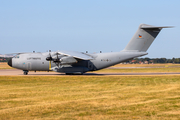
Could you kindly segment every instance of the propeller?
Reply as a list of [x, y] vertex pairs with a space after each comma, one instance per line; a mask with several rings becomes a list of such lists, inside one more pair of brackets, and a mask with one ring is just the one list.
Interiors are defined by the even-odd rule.
[[51, 61], [53, 60], [51, 55], [51, 51], [49, 49], [49, 57], [46, 58], [47, 61], [49, 61], [49, 70], [51, 70]]
[[56, 54], [56, 57], [57, 55], [56, 59], [53, 59], [53, 62], [57, 63], [55, 62], [59, 63], [60, 61], [59, 57], [58, 56], [58, 51]]
[[77, 63], [77, 60], [72, 57], [69, 56], [69, 57], [66, 55], [60, 54], [59, 52], [55, 52], [51, 53], [49, 50], [49, 56], [46, 57], [46, 60], [50, 62], [49, 67], [50, 71], [51, 69], [51, 61], [53, 61], [56, 65], [59, 69], [62, 65], [67, 64]]
[[58, 67], [59, 69], [60, 65], [60, 60], [58, 54], [59, 56], [58, 52], [53, 53], [55, 52], [51, 53], [51, 51], [49, 51], [49, 55], [50, 56], [46, 57], [46, 60], [50, 62], [50, 66], [49, 64], [50, 68], [48, 69], [51, 69], [51, 61], [53, 61]]
[[49, 57], [46, 58], [47, 61], [49, 61], [53, 60], [50, 53], [49, 52]]

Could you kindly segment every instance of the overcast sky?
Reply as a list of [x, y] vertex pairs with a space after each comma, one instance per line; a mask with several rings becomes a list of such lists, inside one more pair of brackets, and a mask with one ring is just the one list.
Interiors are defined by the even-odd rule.
[[102, 51], [103, 52], [115, 52], [123, 50], [130, 40], [138, 28], [139, 24], [143, 23], [158, 26], [176, 26], [173, 28], [169, 28], [163, 29], [148, 50], [149, 54], [144, 57], [157, 58], [165, 57], [170, 58], [175, 57], [180, 59], [180, 0], [109, 0], [0, 0], [0, 54], [24, 52], [30, 52], [34, 51], [39, 52], [45, 52], [49, 50], [55, 51], [60, 50], [78, 51], [83, 52], [87, 51], [91, 53]]

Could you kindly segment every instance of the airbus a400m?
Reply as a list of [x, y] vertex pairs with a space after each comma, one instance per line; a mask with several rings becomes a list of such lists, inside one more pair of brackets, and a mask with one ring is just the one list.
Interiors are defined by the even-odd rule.
[[149, 25], [145, 24], [141, 24], [138, 29], [137, 31], [128, 44], [125, 48], [125, 49], [119, 52], [101, 53], [97, 53], [91, 54], [82, 52], [78, 52], [60, 51], [56, 52], [34, 53], [20, 53], [18, 54], [8, 61], [8, 65], [14, 68], [20, 69], [24, 71], [24, 75], [28, 75], [28, 71], [52, 71], [64, 73], [69, 74], [82, 74], [89, 71], [94, 71], [102, 69], [128, 60], [148, 54], [146, 51], [160, 32], [162, 28], [169, 28], [165, 26], [164, 27], [154, 26]]

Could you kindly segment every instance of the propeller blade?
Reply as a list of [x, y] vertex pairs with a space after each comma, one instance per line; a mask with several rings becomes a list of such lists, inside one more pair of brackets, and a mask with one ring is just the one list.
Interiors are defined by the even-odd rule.
[[53, 60], [50, 52], [49, 53], [49, 57], [46, 58], [47, 61], [49, 61]]

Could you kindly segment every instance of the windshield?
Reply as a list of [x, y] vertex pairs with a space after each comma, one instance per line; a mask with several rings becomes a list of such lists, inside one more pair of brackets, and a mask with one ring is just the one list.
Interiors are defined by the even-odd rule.
[[12, 58], [19, 58], [19, 55], [17, 55]]

